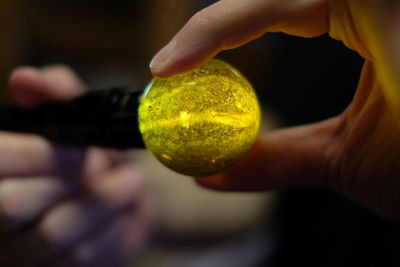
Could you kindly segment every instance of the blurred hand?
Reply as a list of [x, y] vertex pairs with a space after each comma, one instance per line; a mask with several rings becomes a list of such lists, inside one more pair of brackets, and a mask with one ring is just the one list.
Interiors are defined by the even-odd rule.
[[327, 33], [332, 37], [341, 41], [350, 48], [358, 51], [365, 59], [365, 63], [357, 91], [351, 104], [343, 113], [338, 116], [319, 123], [275, 131], [261, 136], [247, 157], [237, 166], [221, 174], [197, 180], [200, 185], [219, 190], [263, 190], [291, 186], [302, 186], [325, 187], [345, 194], [365, 207], [385, 217], [400, 222], [400, 122], [399, 118], [400, 106], [400, 7], [399, 1], [381, 0], [263, 0], [222, 0], [195, 14], [166, 47], [155, 56], [150, 65], [154, 75], [164, 77], [190, 70], [204, 63], [220, 51], [240, 46], [268, 32], [280, 31], [298, 36], [311, 37]]
[[[91, 148], [87, 151], [71, 148], [55, 147], [43, 138], [34, 135], [0, 132], [0, 259], [10, 266], [120, 266], [136, 251], [142, 247], [149, 232], [150, 221], [144, 184], [142, 175], [137, 167], [124, 161], [124, 155], [114, 151], [96, 148]], [[27, 67], [20, 68], [14, 71], [10, 78], [10, 87], [17, 102], [26, 107], [32, 107], [49, 100], [67, 100], [84, 92], [84, 87], [71, 70], [62, 66], [52, 66], [40, 70]]]

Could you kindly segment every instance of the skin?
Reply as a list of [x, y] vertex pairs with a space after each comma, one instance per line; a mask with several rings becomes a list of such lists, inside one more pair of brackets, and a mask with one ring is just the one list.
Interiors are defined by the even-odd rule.
[[312, 37], [327, 33], [364, 57], [365, 62], [356, 93], [352, 102], [342, 114], [318, 123], [273, 131], [261, 136], [245, 159], [237, 166], [221, 174], [196, 179], [200, 185], [217, 190], [240, 191], [258, 191], [293, 186], [327, 188], [346, 195], [364, 207], [386, 218], [400, 222], [400, 126], [400, 38], [398, 34], [400, 27], [400, 4], [396, 1], [358, 0], [222, 0], [194, 15], [176, 35], [169, 44], [157, 53], [150, 65], [153, 75], [161, 77], [167, 77], [190, 70], [204, 63], [222, 50], [235, 48], [251, 41], [266, 33], [279, 31], [302, 37]]
[[[150, 231], [150, 220], [146, 190], [143, 177], [138, 167], [126, 162], [126, 155], [119, 152], [97, 148], [86, 150], [56, 147], [43, 138], [34, 135], [0, 132], [0, 228], [0, 260], [11, 266], [120, 266], [136, 251], [141, 248]], [[73, 72], [64, 66], [53, 66], [40, 69], [22, 67], [15, 70], [10, 77], [10, 88], [17, 102], [24, 107], [32, 107], [51, 100], [67, 100], [84, 92], [84, 87]]]

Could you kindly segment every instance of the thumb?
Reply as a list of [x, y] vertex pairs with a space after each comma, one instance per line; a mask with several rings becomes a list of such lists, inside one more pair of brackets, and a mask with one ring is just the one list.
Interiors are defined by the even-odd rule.
[[334, 155], [338, 148], [336, 142], [338, 133], [342, 124], [342, 119], [340, 116], [325, 121], [310, 125], [295, 127], [276, 131], [268, 133], [260, 137], [244, 159], [236, 166], [225, 172], [209, 177], [197, 178], [196, 180], [200, 185], [217, 190], [240, 191], [257, 191], [296, 186], [334, 187], [334, 183], [331, 179], [335, 172]]
[[281, 31], [307, 37], [319, 35], [327, 31], [327, 20], [328, 0], [267, 0], [263, 1], [255, 0], [221, 0], [194, 15], [169, 43], [155, 56], [150, 64], [150, 68], [155, 76], [164, 77], [170, 76], [196, 68], [206, 62], [221, 50], [230, 49], [240, 46], [257, 38], [268, 31]]
[[20, 67], [14, 70], [11, 75], [9, 81], [9, 86], [12, 94], [17, 102], [21, 105], [27, 107], [33, 107], [47, 101], [62, 101], [68, 100], [81, 94], [84, 92], [84, 86], [75, 73], [68, 67], [60, 65], [53, 65], [40, 69], [29, 67]]

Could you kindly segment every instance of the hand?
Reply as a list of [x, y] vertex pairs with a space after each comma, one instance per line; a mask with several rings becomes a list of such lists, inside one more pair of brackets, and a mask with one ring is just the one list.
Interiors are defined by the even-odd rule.
[[[124, 162], [124, 154], [99, 148], [91, 148], [87, 151], [71, 148], [55, 147], [43, 138], [34, 135], [0, 132], [0, 259], [10, 266], [118, 266], [142, 246], [149, 233], [150, 224], [143, 178], [138, 167]], [[45, 68], [40, 70], [26, 67], [15, 70], [10, 79], [10, 87], [17, 102], [26, 107], [32, 107], [49, 100], [65, 100], [81, 94], [84, 90], [83, 85], [68, 68], [59, 66]]]
[[263, 190], [291, 186], [307, 186], [328, 188], [345, 194], [363, 206], [387, 218], [400, 222], [400, 82], [400, 39], [398, 34], [400, 27], [400, 4], [396, 1], [352, 0], [264, 0], [221, 0], [193, 16], [166, 47], [155, 56], [151, 64], [153, 75], [164, 77], [190, 70], [202, 64], [222, 50], [234, 48], [253, 40], [266, 32], [277, 31], [304, 37], [311, 37], [326, 33], [341, 41], [350, 48], [358, 51], [365, 59], [365, 63], [357, 91], [351, 104], [343, 113], [338, 116], [319, 123], [270, 132], [261, 136], [246, 158], [237, 166], [225, 172], [211, 177], [199, 178], [198, 183], [204, 186], [219, 190]]

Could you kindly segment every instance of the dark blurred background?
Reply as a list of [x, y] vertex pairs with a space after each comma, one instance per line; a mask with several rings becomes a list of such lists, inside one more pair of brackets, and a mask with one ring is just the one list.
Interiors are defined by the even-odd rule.
[[[194, 12], [207, 5], [211, 1], [165, 0], [134, 1], [130, 0], [34, 0], [0, 0], [0, 78], [2, 100], [9, 99], [6, 85], [7, 77], [12, 68], [19, 65], [30, 65], [41, 66], [54, 63], [62, 63], [73, 67], [92, 88], [106, 88], [112, 86], [144, 87], [150, 78], [148, 63], [155, 52], [163, 46]], [[261, 223], [249, 230], [212, 239], [187, 238], [182, 243], [182, 237], [174, 238], [174, 233], [160, 233], [153, 245], [133, 266], [244, 266], [295, 266], [302, 263], [310, 266], [400, 266], [399, 244], [400, 236], [398, 227], [358, 207], [345, 198], [336, 194], [316, 189], [288, 189], [276, 193], [276, 198], [272, 206], [268, 205], [258, 215]], [[326, 36], [313, 39], [303, 39], [276, 33], [269, 34], [254, 42], [238, 49], [221, 53], [218, 57], [225, 59], [239, 68], [253, 84], [263, 105], [267, 124], [272, 120], [276, 128], [318, 121], [339, 114], [350, 103], [355, 89], [363, 60], [354, 52]], [[222, 259], [235, 258], [253, 257], [252, 261], [237, 260], [233, 263]], [[233, 246], [232, 239], [250, 246]], [[218, 250], [227, 239], [230, 245]], [[255, 234], [258, 238], [249, 238]]]

